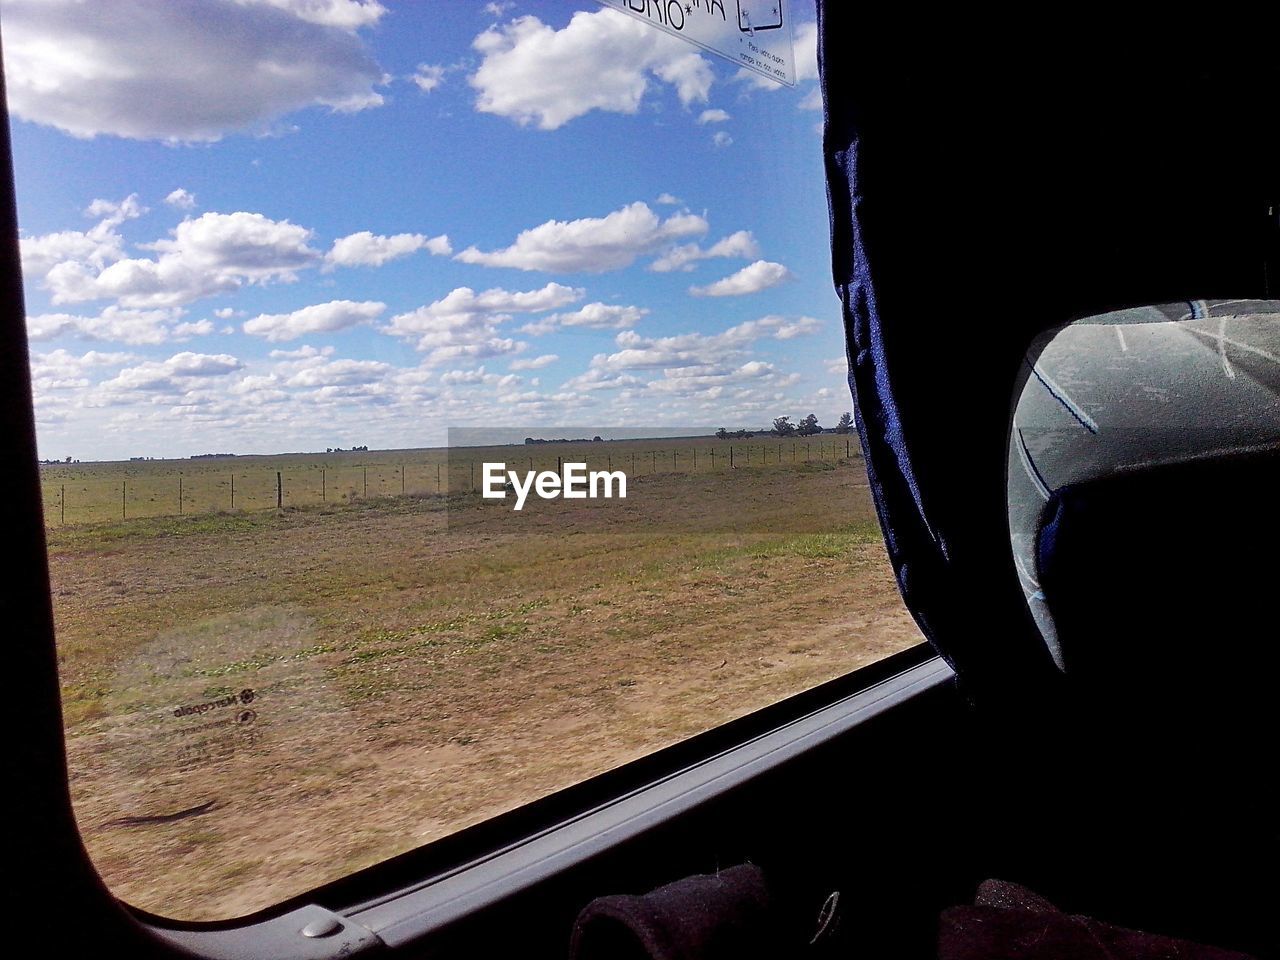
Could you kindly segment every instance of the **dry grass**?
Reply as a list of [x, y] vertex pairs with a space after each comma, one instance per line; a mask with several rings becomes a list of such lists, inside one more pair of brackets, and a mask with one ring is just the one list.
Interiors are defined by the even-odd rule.
[[[181, 919], [222, 918], [247, 912], [464, 827], [919, 642], [888, 571], [859, 461], [833, 468], [770, 468], [702, 476], [658, 475], [636, 484], [623, 525], [602, 526], [600, 505], [558, 504], [512, 525], [473, 499], [397, 498], [322, 509], [189, 517], [52, 530], [51, 557], [74, 801], [88, 847], [112, 890], [140, 907]], [[175, 707], [213, 702], [251, 688], [253, 700], [177, 718]]]

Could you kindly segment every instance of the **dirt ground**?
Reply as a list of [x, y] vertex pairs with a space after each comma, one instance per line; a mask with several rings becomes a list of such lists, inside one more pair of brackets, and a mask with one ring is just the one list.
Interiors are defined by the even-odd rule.
[[703, 476], [658, 475], [637, 483], [625, 510], [574, 503], [512, 523], [473, 499], [398, 498], [323, 509], [178, 518], [52, 530], [50, 548], [73, 798], [87, 848], [114, 893], [144, 909], [186, 921], [240, 916], [495, 815], [920, 642], [893, 583], [859, 461], [832, 464], [769, 467]]

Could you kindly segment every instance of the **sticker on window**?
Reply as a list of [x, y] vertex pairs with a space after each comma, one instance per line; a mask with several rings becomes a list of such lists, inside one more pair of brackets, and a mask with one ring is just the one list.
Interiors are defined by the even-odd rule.
[[628, 14], [653, 26], [787, 86], [796, 86], [796, 73], [791, 24], [785, 0], [599, 0], [602, 4]]

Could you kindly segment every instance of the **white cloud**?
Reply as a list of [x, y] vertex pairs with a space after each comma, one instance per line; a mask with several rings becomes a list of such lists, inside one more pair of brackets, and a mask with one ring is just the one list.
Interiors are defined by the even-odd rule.
[[794, 50], [796, 62], [797, 81], [815, 80], [819, 77], [817, 53], [817, 44], [818, 38], [817, 23], [812, 21], [802, 23], [796, 27], [793, 37]]
[[384, 11], [380, 4], [332, 0], [188, 0], [182, 3], [155, 3], [148, 0], [120, 0], [94, 5], [91, 17], [80, 0], [5, 0], [4, 51], [10, 109], [20, 118], [52, 126], [79, 138], [107, 134], [130, 138], [188, 142], [217, 140], [232, 131], [264, 128], [271, 120], [305, 107], [323, 104], [338, 109], [368, 108], [383, 102], [377, 89], [386, 79], [354, 30], [377, 21]]
[[819, 111], [823, 109], [823, 102], [820, 88], [816, 86], [798, 103], [799, 109]]
[[192, 331], [188, 325], [178, 323], [183, 311], [173, 308], [142, 310], [122, 308], [113, 305], [106, 308], [96, 316], [85, 316], [62, 313], [54, 313], [29, 316], [27, 320], [28, 334], [32, 341], [50, 340], [60, 336], [73, 336], [81, 339], [119, 342], [134, 345], [154, 345], [187, 335]]
[[705, 250], [696, 244], [679, 245], [671, 248], [649, 265], [648, 269], [655, 272], [668, 272], [678, 270], [687, 272], [693, 270], [699, 261], [711, 258], [737, 257], [746, 259], [760, 256], [759, 248], [751, 232], [745, 230], [736, 232], [723, 238]]
[[263, 283], [273, 280], [295, 280], [297, 271], [318, 261], [320, 254], [307, 245], [312, 231], [284, 220], [276, 222], [258, 213], [239, 212], [226, 214], [210, 213], [180, 223], [169, 238], [148, 245], [161, 254], [157, 259], [120, 259], [99, 270], [91, 261], [67, 260], [49, 269], [46, 280], [55, 304], [98, 299], [116, 299], [124, 307], [146, 308], [183, 304], [203, 296], [233, 291], [245, 283]]
[[132, 194], [119, 202], [95, 198], [84, 211], [85, 216], [102, 219], [87, 231], [61, 231], [43, 235], [20, 238], [20, 250], [24, 275], [28, 282], [38, 278], [43, 279], [54, 266], [65, 261], [82, 261], [100, 269], [109, 263], [124, 258], [124, 238], [114, 229], [127, 220], [136, 219], [148, 211], [138, 203], [137, 194]]
[[197, 387], [199, 382], [207, 378], [223, 377], [241, 370], [244, 365], [239, 359], [227, 354], [210, 355], [183, 351], [163, 361], [149, 361], [121, 370], [116, 377], [100, 384], [99, 401], [119, 402], [118, 395], [141, 394], [181, 395]]
[[280, 349], [270, 350], [269, 358], [281, 360], [294, 360], [333, 355], [336, 351], [334, 347], [330, 346], [319, 348], [309, 345], [304, 345], [298, 348], [290, 350]]
[[394, 368], [385, 362], [365, 360], [317, 358], [290, 376], [285, 382], [286, 386], [307, 388], [352, 386], [376, 383], [384, 379]]
[[164, 202], [175, 209], [190, 210], [196, 206], [196, 200], [195, 195], [183, 188], [177, 188], [164, 197]]
[[421, 91], [429, 93], [438, 88], [443, 82], [446, 71], [446, 67], [442, 65], [433, 65], [424, 63], [419, 65], [411, 78]]
[[645, 338], [631, 330], [621, 331], [614, 340], [621, 349], [611, 354], [598, 354], [591, 360], [591, 368], [613, 372], [640, 369], [671, 369], [683, 367], [722, 365], [753, 343], [764, 338], [784, 339], [815, 332], [820, 328], [820, 322], [810, 317], [790, 318], [778, 315], [770, 315], [733, 326], [720, 333], [708, 334], [698, 332], [658, 338]]
[[206, 318], [199, 321], [178, 323], [172, 330], [173, 339], [181, 341], [197, 336], [203, 336], [211, 334], [214, 329], [213, 323]]
[[491, 27], [475, 39], [473, 46], [484, 57], [476, 72], [467, 79], [477, 93], [476, 109], [551, 131], [593, 110], [630, 114], [637, 113], [652, 76], [673, 85], [683, 105], [706, 101], [714, 77], [709, 63], [686, 44], [617, 11], [576, 12], [566, 27], [558, 31], [532, 16], [523, 16], [505, 25]]
[[148, 212], [148, 208], [141, 206], [136, 193], [130, 195], [120, 202], [98, 199], [93, 200], [84, 211], [84, 215], [88, 217], [104, 217], [99, 226], [114, 227], [128, 220], [135, 219]]
[[46, 353], [33, 352], [31, 356], [31, 372], [33, 387], [38, 392], [54, 390], [68, 390], [87, 387], [90, 383], [89, 375], [95, 367], [120, 366], [137, 358], [127, 353], [107, 353], [91, 351], [79, 356], [70, 353], [63, 348]]
[[390, 236], [375, 235], [368, 231], [361, 231], [336, 240], [325, 259], [327, 268], [334, 266], [380, 266], [387, 262], [424, 249], [435, 255], [447, 255], [453, 252], [447, 235], [431, 237], [421, 234], [402, 233]]
[[534, 358], [512, 360], [509, 365], [509, 369], [513, 371], [522, 370], [535, 370], [544, 368], [557, 361], [560, 357], [555, 354], [545, 354]]
[[703, 124], [725, 122], [732, 118], [724, 109], [715, 108], [705, 110], [698, 116], [698, 123]]
[[585, 305], [577, 311], [554, 314], [521, 327], [520, 332], [535, 335], [545, 334], [566, 327], [574, 327], [605, 330], [631, 328], [650, 312], [647, 308], [633, 306], [613, 305], [596, 302]]
[[239, 3], [263, 2], [287, 11], [304, 20], [316, 24], [348, 30], [354, 30], [375, 24], [386, 14], [387, 10], [378, 0], [235, 0]]
[[452, 370], [440, 375], [440, 383], [447, 386], [463, 384], [475, 384], [483, 382], [485, 375], [485, 368], [482, 366], [473, 370]]
[[520, 233], [512, 245], [502, 250], [485, 253], [471, 246], [455, 257], [462, 262], [521, 269], [554, 272], [600, 272], [628, 267], [639, 256], [653, 251], [675, 240], [704, 234], [709, 226], [703, 217], [686, 212], [676, 213], [662, 221], [644, 202], [636, 202], [600, 218], [586, 218], [570, 221], [552, 220]]
[[515, 313], [538, 313], [556, 309], [581, 299], [585, 290], [549, 283], [541, 289], [515, 292], [497, 288], [478, 293], [467, 287], [457, 288], [441, 299], [416, 310], [394, 316], [384, 329], [386, 333], [412, 341], [417, 349], [426, 354], [423, 363], [429, 366], [460, 359], [477, 360], [521, 352], [525, 347], [524, 343], [500, 335], [499, 326]]
[[718, 148], [725, 148], [732, 145], [733, 139], [726, 131], [718, 131], [713, 135], [712, 140], [713, 145]]
[[287, 314], [260, 315], [244, 323], [243, 330], [246, 334], [263, 337], [272, 342], [285, 341], [313, 333], [334, 332], [372, 321], [386, 309], [386, 304], [379, 302], [355, 302], [348, 300], [336, 300], [302, 308]]
[[657, 197], [656, 202], [662, 205], [679, 205], [683, 202], [679, 198], [668, 192], [663, 192]]
[[737, 388], [758, 392], [764, 386], [778, 386], [786, 382], [786, 378], [780, 375], [772, 363], [753, 359], [736, 367], [724, 364], [709, 364], [668, 369], [663, 371], [663, 378], [646, 383], [646, 390], [662, 396], [689, 399], [721, 399], [730, 389]]
[[703, 287], [690, 287], [690, 293], [696, 296], [720, 297], [725, 296], [738, 296], [759, 292], [784, 282], [792, 277], [791, 272], [781, 264], [762, 260], [758, 260], [729, 276]]
[[514, 7], [516, 3], [506, 0], [506, 2], [487, 2], [483, 8], [484, 12], [494, 17], [500, 17], [504, 16], [506, 12]]

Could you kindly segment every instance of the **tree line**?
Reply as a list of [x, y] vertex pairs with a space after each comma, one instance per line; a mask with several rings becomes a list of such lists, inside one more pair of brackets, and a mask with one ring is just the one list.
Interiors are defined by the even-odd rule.
[[[792, 422], [790, 416], [779, 416], [774, 419], [770, 430], [762, 432], [779, 437], [806, 437], [822, 433], [825, 429], [819, 423], [815, 414], [812, 413], [802, 418], [797, 424]], [[715, 433], [716, 439], [741, 439], [753, 437], [756, 432], [745, 430], [730, 431], [721, 426]], [[846, 411], [840, 417], [832, 432], [839, 434], [849, 434], [852, 429], [852, 415]]]

